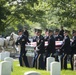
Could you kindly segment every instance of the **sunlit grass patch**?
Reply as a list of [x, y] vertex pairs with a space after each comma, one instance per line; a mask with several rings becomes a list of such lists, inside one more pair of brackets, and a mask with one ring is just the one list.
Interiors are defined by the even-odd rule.
[[[12, 71], [11, 75], [24, 75], [25, 72], [32, 71], [36, 71], [40, 73], [42, 75], [50, 75], [50, 72], [49, 72], [45, 70], [40, 70], [33, 68], [21, 67], [19, 66], [19, 62], [18, 61], [14, 61], [13, 72]], [[70, 64], [68, 64], [68, 70], [61, 70], [61, 75], [76, 75], [76, 71], [74, 71], [70, 70]]]

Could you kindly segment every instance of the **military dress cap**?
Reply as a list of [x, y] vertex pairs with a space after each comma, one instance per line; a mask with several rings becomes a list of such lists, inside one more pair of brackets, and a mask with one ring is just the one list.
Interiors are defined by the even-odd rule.
[[55, 29], [55, 32], [59, 32], [60, 30], [59, 29]]
[[52, 29], [48, 29], [49, 34], [50, 32], [54, 32], [53, 31]]
[[21, 29], [19, 29], [18, 32], [23, 32], [23, 30]]

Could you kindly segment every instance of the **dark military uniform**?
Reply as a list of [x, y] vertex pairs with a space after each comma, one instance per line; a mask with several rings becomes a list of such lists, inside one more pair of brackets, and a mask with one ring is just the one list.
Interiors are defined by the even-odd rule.
[[60, 35], [56, 35], [55, 37], [55, 41], [62, 41], [63, 39], [64, 38]]
[[[74, 54], [76, 54], [76, 35], [75, 36], [74, 35], [72, 39], [73, 41], [71, 43], [71, 68], [73, 71], [74, 67], [73, 64], [74, 66]], [[75, 33], [76, 34], [76, 31], [73, 31], [73, 35]]]
[[49, 35], [48, 44], [48, 45], [46, 49], [47, 51], [47, 57], [51, 56], [49, 55], [54, 56], [55, 50], [55, 40], [52, 34], [50, 37]]
[[[53, 35], [53, 30], [49, 29], [48, 31], [49, 33], [48, 42], [47, 49], [46, 47], [47, 52], [45, 53], [47, 53], [46, 57], [47, 57], [51, 56], [49, 55], [54, 56], [55, 50], [55, 39]], [[51, 36], [50, 34], [51, 32]]]
[[[44, 56], [45, 62], [45, 70], [46, 68], [46, 64], [47, 52], [47, 48], [49, 36], [48, 35], [48, 29], [45, 29], [45, 34], [44, 38], [45, 48], [45, 58]], [[46, 45], [46, 43], [47, 43], [47, 44]]]
[[64, 39], [64, 30], [62, 25], [61, 28], [59, 35], [61, 35]]
[[61, 68], [66, 69], [67, 69], [67, 57], [70, 53], [71, 49], [70, 44], [70, 40], [69, 36], [65, 36], [63, 42], [63, 46], [62, 44], [61, 50], [63, 50], [63, 54], [64, 54], [61, 59]]
[[[60, 35], [59, 34], [59, 29], [56, 29], [55, 32], [55, 36], [54, 34], [55, 41], [62, 41], [63, 39], [64, 38]], [[60, 46], [56, 46], [55, 44], [56, 53], [55, 54], [55, 61], [59, 61], [58, 56], [62, 54], [61, 53], [59, 49], [60, 49]]]
[[[48, 29], [46, 29], [45, 32], [44, 41], [47, 42], [49, 38], [48, 34], [47, 36]], [[46, 52], [46, 45], [45, 47], [45, 54]]]
[[[28, 41], [28, 39], [25, 35], [21, 35], [20, 38], [19, 36], [16, 42], [16, 45], [20, 45], [21, 48], [20, 53], [19, 60], [20, 66], [24, 66], [25, 65], [26, 67], [30, 67], [29, 66], [26, 54], [25, 45]], [[24, 65], [23, 64], [24, 62]]]
[[36, 49], [35, 55], [33, 63], [33, 67], [34, 66], [39, 69], [44, 69], [44, 63], [43, 56], [45, 51], [44, 44], [44, 38], [41, 34], [40, 36], [36, 36], [33, 38], [33, 42], [37, 42], [37, 46], [38, 50]]
[[29, 35], [29, 34], [27, 30], [26, 30], [22, 33], [27, 36], [28, 39]]
[[48, 29], [45, 29], [45, 33], [44, 40], [47, 41], [48, 40], [48, 36], [47, 32], [48, 34]]

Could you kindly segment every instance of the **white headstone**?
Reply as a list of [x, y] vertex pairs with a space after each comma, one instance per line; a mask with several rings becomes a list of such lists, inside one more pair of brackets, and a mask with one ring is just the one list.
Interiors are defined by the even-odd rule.
[[52, 62], [50, 65], [51, 70], [50, 71], [50, 75], [60, 75], [61, 69], [61, 67], [60, 62]]
[[5, 55], [6, 57], [10, 57], [10, 52], [6, 51], [5, 50]]
[[74, 64], [73, 67], [74, 65], [73, 69], [76, 70], [76, 54], [74, 54]]
[[10, 52], [6, 51], [4, 51], [0, 53], [0, 60], [3, 61], [5, 57], [10, 57]]
[[11, 71], [13, 71], [13, 58], [9, 57], [7, 57], [3, 59], [5, 60], [3, 61], [9, 61], [11, 64]]
[[41, 74], [35, 71], [28, 71], [30, 72], [25, 72], [24, 75], [39, 75]]
[[49, 71], [50, 71], [50, 63], [51, 63], [56, 60], [55, 59], [54, 57], [48, 57], [46, 61], [46, 70]]
[[10, 62], [6, 61], [2, 61], [0, 64], [0, 75], [11, 75], [11, 66]]
[[0, 60], [3, 61], [5, 57], [5, 53], [3, 52], [1, 52], [0, 55]]

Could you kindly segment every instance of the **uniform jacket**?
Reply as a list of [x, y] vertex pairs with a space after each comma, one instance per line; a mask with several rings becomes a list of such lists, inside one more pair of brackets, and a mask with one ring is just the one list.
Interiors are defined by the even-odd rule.
[[27, 36], [28, 39], [29, 35], [29, 34], [27, 30], [26, 30], [22, 33]]
[[47, 53], [55, 53], [55, 40], [53, 35], [51, 36], [49, 36], [48, 43], [48, 45], [46, 49], [47, 51]]
[[63, 39], [64, 38], [60, 35], [56, 35], [58, 36], [55, 36], [55, 41], [62, 41]]
[[44, 36], [44, 40], [47, 41], [48, 41], [49, 36], [48, 38], [48, 36]]
[[74, 36], [73, 41], [71, 44], [71, 50], [72, 48], [71, 53], [76, 54], [76, 36]]
[[70, 40], [69, 36], [65, 36], [67, 37], [64, 37], [63, 42], [63, 46], [62, 44], [61, 51], [62, 49], [64, 53], [69, 54], [70, 54], [71, 49], [70, 44]]
[[38, 38], [38, 36], [36, 36], [33, 38], [33, 42], [37, 42], [37, 47], [39, 50], [40, 51], [36, 51], [40, 54], [41, 52], [41, 54], [45, 52], [44, 43], [44, 38], [41, 34]]
[[64, 39], [64, 30], [62, 30], [64, 29], [60, 30], [59, 36], [60, 34]]
[[27, 36], [23, 35], [20, 37], [19, 36], [16, 42], [16, 45], [20, 45], [21, 47], [21, 52], [25, 52], [25, 44], [30, 41], [28, 40]]

